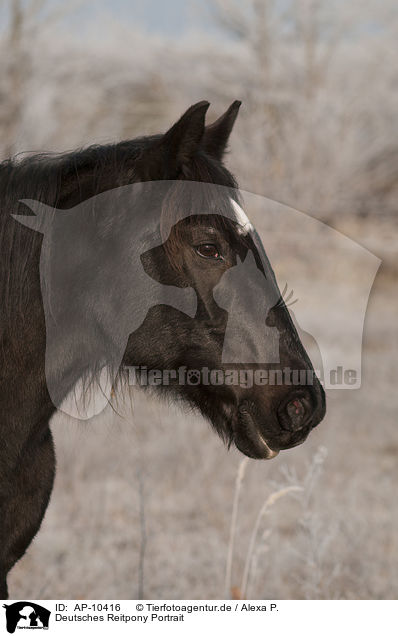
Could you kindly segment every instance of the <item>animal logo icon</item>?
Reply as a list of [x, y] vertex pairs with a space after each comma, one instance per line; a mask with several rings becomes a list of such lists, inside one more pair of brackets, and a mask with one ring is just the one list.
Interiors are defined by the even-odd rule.
[[6, 611], [6, 624], [7, 632], [13, 634], [17, 628], [22, 629], [48, 629], [49, 626], [50, 610], [30, 601], [20, 601], [10, 604], [4, 604], [3, 606]]
[[200, 383], [201, 377], [199, 370], [198, 370], [192, 369], [194, 370], [189, 370], [187, 373], [187, 383], [190, 385], [197, 385]]

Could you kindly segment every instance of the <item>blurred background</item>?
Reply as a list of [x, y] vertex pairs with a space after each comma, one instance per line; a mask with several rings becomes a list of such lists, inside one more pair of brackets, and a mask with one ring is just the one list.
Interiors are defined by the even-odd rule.
[[[190, 104], [205, 98], [211, 102], [209, 118], [217, 118], [235, 98], [244, 102], [231, 141], [227, 163], [242, 188], [304, 211], [346, 234], [383, 260], [369, 302], [365, 326], [362, 389], [329, 391], [327, 418], [303, 446], [285, 452], [271, 462], [244, 461], [236, 450], [227, 451], [199, 416], [183, 414], [139, 394], [118, 414], [110, 408], [93, 422], [80, 424], [57, 415], [52, 424], [59, 458], [54, 494], [40, 534], [10, 577], [12, 598], [220, 598], [227, 596], [258, 598], [397, 598], [398, 588], [398, 509], [396, 494], [398, 466], [397, 363], [398, 141], [397, 137], [398, 85], [398, 8], [395, 0], [200, 0], [67, 2], [63, 0], [1, 0], [0, 11], [0, 159], [23, 152], [68, 150], [93, 143], [105, 143], [166, 130]], [[309, 253], [305, 266], [310, 281], [321, 283]], [[338, 284], [350, 286], [346, 271]], [[334, 269], [333, 255], [324, 267]]]

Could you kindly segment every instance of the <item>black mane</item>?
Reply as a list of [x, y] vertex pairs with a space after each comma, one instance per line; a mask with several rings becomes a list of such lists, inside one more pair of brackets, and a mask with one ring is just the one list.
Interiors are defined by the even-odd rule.
[[[11, 302], [13, 311], [18, 308], [24, 311], [23, 292], [28, 272], [33, 265], [37, 267], [41, 243], [41, 235], [24, 227], [11, 216], [32, 214], [20, 200], [25, 199], [35, 200], [55, 208], [66, 209], [102, 192], [133, 183], [163, 179], [187, 180], [223, 185], [233, 188], [237, 187], [236, 181], [229, 171], [217, 160], [199, 149], [188, 165], [174, 174], [168, 172], [166, 156], [162, 161], [151, 156], [151, 149], [156, 148], [163, 135], [153, 135], [106, 145], [97, 145], [62, 153], [42, 153], [16, 157], [0, 163], [0, 247], [2, 255], [0, 266], [0, 293], [7, 313]], [[14, 291], [10, 293], [11, 285]]]

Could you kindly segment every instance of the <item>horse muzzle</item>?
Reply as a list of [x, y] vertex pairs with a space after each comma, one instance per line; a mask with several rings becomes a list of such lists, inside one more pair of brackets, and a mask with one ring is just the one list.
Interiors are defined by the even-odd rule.
[[261, 406], [261, 399], [246, 399], [239, 404], [238, 411], [233, 423], [234, 443], [240, 451], [251, 458], [262, 459], [271, 459], [277, 456], [280, 450], [288, 449], [303, 443], [312, 429], [320, 423], [326, 412], [324, 391], [319, 382], [316, 386], [309, 388], [292, 389], [276, 404]]

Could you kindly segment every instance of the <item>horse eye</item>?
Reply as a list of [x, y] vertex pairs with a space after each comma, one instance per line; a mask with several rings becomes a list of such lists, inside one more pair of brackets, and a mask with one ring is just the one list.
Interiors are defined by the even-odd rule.
[[199, 255], [205, 258], [217, 260], [222, 260], [222, 257], [223, 258], [215, 244], [209, 244], [205, 243], [207, 244], [202, 244], [196, 247], [196, 250]]

